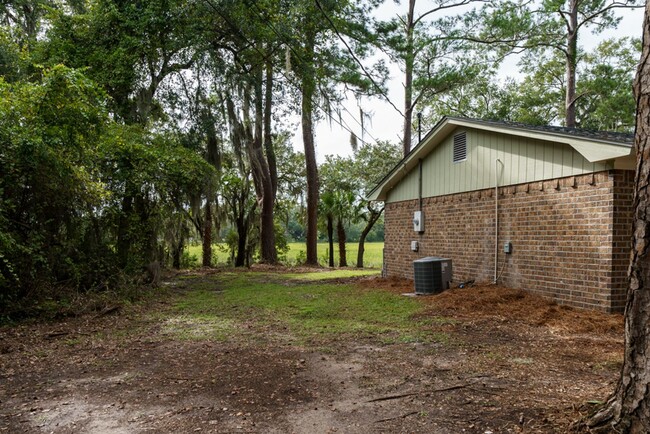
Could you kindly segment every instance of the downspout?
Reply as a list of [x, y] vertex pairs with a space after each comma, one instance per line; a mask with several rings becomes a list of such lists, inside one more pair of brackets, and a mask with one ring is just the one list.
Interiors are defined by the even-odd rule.
[[497, 282], [498, 276], [498, 250], [499, 246], [498, 241], [499, 226], [498, 213], [498, 173], [499, 163], [503, 163], [497, 158], [495, 161], [495, 230], [494, 253], [494, 284], [498, 283]]

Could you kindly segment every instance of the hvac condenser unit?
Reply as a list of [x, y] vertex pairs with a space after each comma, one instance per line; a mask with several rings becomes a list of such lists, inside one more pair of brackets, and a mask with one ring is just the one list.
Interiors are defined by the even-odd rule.
[[452, 260], [438, 257], [426, 257], [414, 261], [414, 272], [415, 294], [437, 294], [449, 288], [452, 280]]

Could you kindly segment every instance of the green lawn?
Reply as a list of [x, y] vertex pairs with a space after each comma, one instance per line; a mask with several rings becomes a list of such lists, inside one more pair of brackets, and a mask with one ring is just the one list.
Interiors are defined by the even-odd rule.
[[[364, 267], [381, 268], [382, 264], [384, 242], [375, 242], [373, 243], [365, 243], [364, 263]], [[304, 243], [289, 243], [289, 251], [287, 254], [287, 262], [292, 265], [296, 264], [299, 255], [304, 256], [306, 248]], [[355, 266], [357, 257], [358, 247], [358, 243], [347, 243], [347, 258], [349, 266]], [[216, 256], [216, 264], [226, 263], [228, 258], [228, 253], [219, 249], [223, 244], [213, 246], [213, 255]], [[327, 265], [327, 243], [318, 243], [318, 252], [319, 262], [323, 265]], [[197, 263], [200, 263], [202, 249], [200, 245], [186, 247], [189, 254], [195, 256]], [[335, 242], [335, 265], [338, 266], [338, 247]]]
[[[174, 305], [164, 321], [164, 332], [176, 335], [183, 339], [200, 340], [229, 340], [245, 334], [261, 331], [273, 338], [283, 337], [299, 343], [325, 344], [341, 335], [379, 339], [382, 343], [444, 341], [447, 337], [440, 333], [434, 333], [428, 326], [443, 319], [422, 315], [425, 309], [417, 300], [374, 288], [366, 282], [365, 287], [328, 281], [324, 276], [334, 273], [331, 277], [335, 277], [339, 270], [294, 275], [252, 272], [224, 272], [209, 276], [187, 276], [182, 280], [184, 285], [194, 289], [183, 294]], [[343, 270], [348, 277], [362, 275], [363, 270]]]

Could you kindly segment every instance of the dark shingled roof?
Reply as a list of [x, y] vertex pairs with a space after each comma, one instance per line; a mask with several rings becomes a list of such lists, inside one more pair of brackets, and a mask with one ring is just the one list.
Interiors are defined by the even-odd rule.
[[447, 118], [461, 121], [463, 120], [497, 126], [502, 126], [519, 129], [537, 131], [542, 132], [568, 135], [595, 140], [613, 141], [632, 146], [634, 142], [634, 133], [628, 133], [605, 131], [595, 131], [576, 128], [572, 128], [556, 126], [542, 125], [532, 125], [516, 122], [491, 120], [457, 117], [450, 116]]

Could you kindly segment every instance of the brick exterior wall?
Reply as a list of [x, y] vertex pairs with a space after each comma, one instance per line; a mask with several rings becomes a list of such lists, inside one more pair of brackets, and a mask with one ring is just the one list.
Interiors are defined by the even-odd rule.
[[[498, 263], [499, 283], [511, 287], [521, 288], [554, 300], [561, 304], [610, 312], [622, 311], [624, 306], [632, 222], [633, 171], [612, 170], [598, 173], [503, 187], [499, 187], [499, 206]], [[418, 200], [387, 203], [385, 213], [384, 274], [413, 279], [413, 260], [427, 256], [452, 258], [454, 283], [474, 279], [478, 282], [492, 282], [494, 277], [495, 193], [493, 188], [444, 196], [423, 198], [425, 230], [421, 235], [413, 231], [413, 212], [418, 210]], [[512, 242], [513, 254], [502, 253], [505, 241]], [[419, 252], [411, 252], [411, 241], [419, 241]]]
[[611, 311], [618, 312], [623, 312], [625, 307], [628, 278], [628, 270], [630, 261], [633, 220], [634, 171], [613, 171], [614, 183], [613, 235], [612, 276], [612, 307]]

